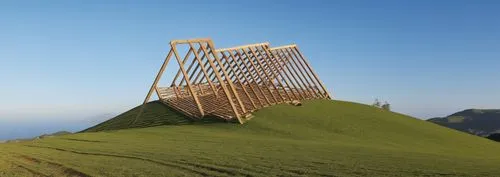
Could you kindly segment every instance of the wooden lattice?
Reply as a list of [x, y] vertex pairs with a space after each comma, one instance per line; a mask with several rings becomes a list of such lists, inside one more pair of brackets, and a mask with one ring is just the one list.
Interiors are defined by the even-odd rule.
[[[191, 40], [175, 40], [170, 42], [171, 48], [145, 99], [140, 113], [155, 91], [160, 101], [192, 118], [202, 118], [207, 115], [219, 117], [225, 119], [237, 119], [240, 123], [244, 123], [249, 114], [258, 109], [272, 105], [296, 100], [319, 99], [332, 99], [326, 88], [296, 45], [292, 45], [270, 48], [268, 43], [263, 43], [220, 49], [216, 49], [211, 39], [193, 39]], [[171, 58], [175, 58], [180, 68], [169, 87], [161, 87], [157, 85]], [[179, 53], [178, 49], [180, 45], [187, 46], [188, 51], [184, 53]]]

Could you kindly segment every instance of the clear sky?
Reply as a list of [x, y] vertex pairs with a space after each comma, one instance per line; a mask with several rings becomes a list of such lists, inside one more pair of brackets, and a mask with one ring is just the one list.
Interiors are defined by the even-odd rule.
[[22, 129], [32, 129], [24, 125], [45, 122], [59, 126], [38, 130], [46, 131], [84, 128], [87, 124], [71, 128], [65, 127], [73, 122], [91, 122], [97, 118], [123, 112], [139, 104], [144, 97], [169, 48], [169, 40], [205, 37], [212, 37], [217, 48], [268, 41], [274, 46], [297, 43], [335, 98], [369, 104], [376, 98], [390, 102], [394, 111], [422, 118], [443, 116], [468, 108], [500, 108], [500, 1], [462, 1], [456, 0], [424, 1], [197, 1], [73, 1], [1, 1], [0, 7], [0, 139], [20, 135], [13, 133]]

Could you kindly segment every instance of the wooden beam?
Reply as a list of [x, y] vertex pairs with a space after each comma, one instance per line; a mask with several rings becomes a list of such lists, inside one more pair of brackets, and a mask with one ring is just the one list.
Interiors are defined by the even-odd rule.
[[[250, 76], [252, 76], [252, 80], [255, 84], [260, 92], [262, 96], [267, 101], [265, 102], [269, 105], [271, 105], [271, 103], [261, 88], [259, 87], [257, 82], [256, 81], [256, 76], [252, 75]], [[247, 64], [242, 59], [242, 64], [247, 71], [249, 70]], [[239, 58], [242, 58], [241, 54], [238, 50], [234, 50], [234, 51], [237, 56], [239, 56]], [[231, 53], [233, 50], [230, 50]]]
[[[242, 110], [242, 113], [246, 113], [247, 111], [245, 107], [240, 98], [238, 91], [236, 90], [234, 85], [232, 81], [230, 80], [228, 80], [228, 74], [226, 70], [225, 69], [221, 71], [224, 75], [224, 76], [230, 87], [230, 88], [235, 96], [236, 99]], [[223, 67], [222, 62], [217, 54], [218, 53], [213, 53], [213, 55], [217, 63], [219, 63], [220, 66]], [[242, 124], [244, 123], [241, 118], [241, 116], [237, 114], [238, 115], [236, 115], [240, 123]], [[213, 43], [212, 41], [208, 41], [209, 45], [213, 49], [215, 48]]]
[[[272, 80], [276, 79], [272, 76], [276, 76], [277, 77], [280, 72], [280, 70], [275, 66], [273, 65], [277, 63], [269, 64], [268, 63], [270, 62], [265, 62], [265, 60], [262, 60], [266, 69], [266, 71], [272, 73], [271, 78]], [[267, 50], [269, 49], [264, 49], [265, 47], [269, 47], [267, 46], [261, 46], [261, 49], [257, 48], [255, 52], [257, 53], [257, 55], [261, 56], [267, 60], [270, 61], [272, 61], [272, 56], [268, 55], [268, 53], [262, 51]]]
[[[312, 77], [311, 77], [302, 63], [298, 61], [296, 63], [296, 60], [298, 60], [297, 57], [294, 52], [289, 49], [291, 48], [286, 48], [288, 49], [282, 49], [285, 50], [289, 53], [290, 53], [294, 54], [289, 56], [296, 65], [298, 69], [301, 73], [301, 74], [304, 78], [304, 79], [309, 86], [317, 97], [320, 98], [322, 98], [322, 95], [318, 91], [320, 90], [316, 89], [312, 88], [316, 86], [313, 81], [312, 83], [309, 81], [312, 81]], [[306, 75], [303, 74], [306, 73]]]
[[[254, 51], [251, 47], [248, 48], [251, 53], [255, 58], [259, 67], [260, 67], [265, 76], [271, 84], [280, 97], [281, 98], [281, 102], [278, 103], [284, 102], [286, 101], [284, 97], [282, 96], [280, 92], [274, 84], [272, 80], [271, 79], [270, 74], [265, 71], [262, 63], [258, 58], [258, 57]], [[284, 86], [280, 84], [282, 83], [281, 82], [277, 82], [281, 85], [282, 88]]]
[[[218, 74], [217, 70], [215, 74], [219, 81], [224, 92], [231, 107], [233, 112], [238, 119], [240, 123], [244, 123], [243, 122], [241, 119], [239, 112], [238, 112], [230, 94], [226, 86], [219, 73]], [[207, 57], [207, 59], [211, 67], [215, 69], [215, 65], [212, 61], [210, 57], [210, 55], [208, 55], [208, 52], [202, 44], [201, 46], [202, 50], [203, 50]], [[213, 45], [211, 42], [207, 42], [209, 47], [209, 48], [213, 50]], [[212, 56], [216, 56], [214, 52]]]
[[324, 84], [319, 78], [316, 72], [313, 70], [311, 66], [307, 60], [302, 54], [299, 49], [297, 45], [295, 45], [294, 49], [300, 56], [303, 61], [312, 73], [314, 76], [316, 80], [321, 86], [328, 99], [333, 99], [326, 88]]
[[[245, 49], [241, 49], [243, 52], [251, 62], [250, 63], [253, 68], [254, 68], [257, 73], [258, 76], [269, 92], [274, 101], [273, 104], [275, 104], [279, 102], [275, 95], [273, 93], [268, 84], [264, 78], [266, 76], [262, 76], [259, 71], [257, 67], [257, 65], [256, 67], [251, 56], [248, 56], [250, 55], [246, 53]], [[272, 84], [273, 86], [275, 85], [273, 84]]]
[[196, 93], [194, 91], [192, 87], [191, 82], [188, 77], [188, 75], [184, 68], [184, 62], [183, 64], [177, 52], [176, 47], [174, 42], [173, 46], [171, 43], [172, 50], [173, 49], [175, 57], [178, 62], [179, 66], [186, 81], [187, 86], [190, 93], [193, 98], [200, 113], [201, 117], [205, 116], [204, 115], [204, 111]]
[[[281, 63], [273, 53], [269, 50], [269, 46], [263, 46], [264, 50], [264, 52], [266, 52], [268, 56], [270, 56], [269, 58], [271, 62], [270, 63], [274, 64], [277, 69], [277, 70], [282, 71], [277, 73], [281, 76], [281, 77], [287, 86], [290, 90], [296, 100], [299, 100], [299, 98], [295, 92], [294, 91], [295, 86], [291, 86], [288, 81], [289, 79], [291, 82], [291, 79], [287, 72], [286, 72], [280, 64]], [[283, 73], [285, 76], [285, 77], [281, 74]], [[298, 94], [301, 94], [298, 92], [297, 90]], [[293, 82], [292, 83], [293, 85]]]
[[[264, 107], [264, 105], [258, 95], [254, 89], [251, 84], [248, 85], [253, 93], [257, 99], [259, 103], [262, 106], [260, 107]], [[229, 57], [228, 58], [234, 61], [235, 60], [235, 56], [234, 56], [232, 51], [226, 51], [229, 53]], [[251, 77], [250, 79], [249, 77], [251, 76], [245, 75], [242, 76], [244, 77], [246, 81], [249, 81], [246, 83], [250, 83]], [[242, 69], [241, 65], [237, 62], [234, 62], [237, 67], [237, 69], [241, 71]]]
[[[256, 69], [251, 67], [248, 68], [247, 67], [245, 73], [249, 73], [247, 74], [251, 75], [256, 78], [256, 84], [260, 84], [264, 81], [259, 77], [258, 78], [258, 74]], [[243, 59], [243, 55], [238, 55], [240, 61], [246, 65], [250, 65], [250, 64], [252, 61], [246, 54], [244, 58]]]
[[[244, 73], [253, 74], [255, 76], [256, 74], [254, 69], [252, 68], [251, 67], [249, 71], [245, 71]], [[249, 64], [250, 61], [246, 61], [244, 59], [240, 58], [236, 58], [235, 61], [244, 61], [247, 63], [245, 64]], [[224, 51], [226, 50], [218, 50], [219, 52]], [[260, 83], [260, 81], [256, 82], [259, 83]], [[221, 72], [220, 68], [219, 71], [220, 72]], [[233, 79], [232, 77], [231, 80]], [[213, 72], [212, 73], [213, 75]]]
[[179, 40], [173, 40], [169, 43], [172, 45], [183, 44], [192, 43], [196, 43], [210, 41], [212, 40], [209, 38], [195, 38], [195, 39]]
[[157, 74], [155, 79], [152, 85], [151, 86], [149, 91], [145, 99], [144, 100], [140, 110], [139, 111], [135, 118], [130, 124], [131, 125], [133, 125], [138, 119], [142, 114], [145, 106], [149, 100], [154, 89], [155, 89], [158, 82], [161, 78], [162, 75], [165, 70], [172, 55], [173, 49], [171, 49], [167, 55], [158, 73]]
[[[196, 61], [197, 60], [193, 59], [191, 65], [188, 67], [187, 72], [189, 74], [193, 65]], [[189, 75], [190, 80], [191, 79], [193, 75], [197, 70], [199, 67], [199, 65], [196, 65], [195, 70], [194, 68], [193, 73], [190, 74], [192, 75]], [[180, 83], [179, 85], [182, 85], [184, 83], [185, 79], [183, 78]], [[200, 49], [198, 49], [197, 54], [200, 54], [198, 53], [202, 50]], [[193, 52], [195, 50], [193, 49], [195, 48], [190, 48], [190, 50], [192, 49]], [[203, 59], [204, 55], [200, 58]], [[195, 82], [192, 83], [195, 84]]]
[[[264, 60], [264, 62], [274, 69], [279, 71], [281, 69], [279, 69], [274, 61], [272, 61], [272, 56], [268, 54], [267, 47], [269, 46], [265, 45], [267, 46], [260, 46], [262, 50], [263, 50], [266, 52], [267, 60]], [[291, 102], [293, 100], [288, 92], [278, 77], [284, 78], [283, 77], [281, 73], [282, 72], [278, 72], [278, 74], [275, 74], [273, 71], [272, 73], [273, 77], [277, 79], [278, 82], [283, 89], [285, 93]], [[262, 56], [262, 54], [258, 48], [257, 52]], [[290, 87], [287, 81], [285, 81], [285, 84], [288, 86], [286, 87]]]
[[[284, 63], [287, 63], [283, 66], [286, 70], [292, 77], [291, 76], [291, 81], [294, 86], [297, 90], [295, 90], [298, 92], [302, 99], [306, 99], [307, 97], [303, 91], [304, 90], [303, 88], [298, 81], [298, 80], [295, 75], [290, 69], [288, 66], [288, 64], [286, 60], [288, 60], [288, 59], [281, 56], [278, 50], [273, 50], [277, 53], [275, 55], [277, 59]], [[299, 88], [302, 90], [298, 90]], [[297, 86], [298, 84], [298, 88]]]
[[[173, 80], [171, 84], [171, 86], [174, 86], [177, 79], [180, 75], [181, 74], [181, 70], [179, 69]], [[188, 59], [189, 56], [192, 51], [191, 47], [183, 60], [183, 63], [185, 63]], [[193, 61], [190, 65], [189, 68], [191, 68], [191, 67], [194, 63], [194, 59]], [[182, 85], [182, 80], [183, 80], [185, 79], [181, 79], [181, 83], [178, 85]]]
[[[199, 53], [194, 53], [195, 57], [195, 58], [198, 62], [198, 64], [202, 66], [200, 66], [201, 68], [201, 69], [207, 78], [209, 84], [212, 89], [213, 93], [218, 97], [218, 94], [215, 87], [211, 81], [209, 80], [208, 79], [207, 73], [204, 66], [201, 65], [202, 64], [202, 62], [198, 54]], [[190, 48], [194, 50], [194, 47], [192, 43], [188, 43], [190, 47]], [[202, 45], [200, 42], [200, 46]]]
[[228, 48], [225, 48], [217, 49], [216, 52], [227, 51], [233, 50], [237, 50], [239, 49], [252, 47], [256, 46], [269, 45], [269, 42], [263, 42], [265, 43], [260, 43], [245, 45]]
[[[236, 78], [238, 82], [242, 88], [242, 89], [247, 97], [251, 103], [254, 109], [257, 109], [257, 107], [247, 91], [245, 87], [242, 83], [240, 79], [241, 78]], [[221, 60], [223, 57], [229, 64], [229, 60], [228, 60], [226, 55], [222, 52], [220, 52], [222, 56]], [[227, 67], [232, 71], [237, 69], [230, 65]]]
[[304, 83], [303, 77], [304, 78], [302, 73], [301, 72], [296, 70], [296, 64], [294, 60], [288, 56], [286, 52], [285, 53], [282, 47], [281, 49], [278, 49], [283, 53], [286, 58], [288, 58], [289, 61], [293, 61], [291, 62], [290, 62], [290, 66], [292, 69], [296, 74], [302, 84], [305, 88], [305, 92], [306, 91], [308, 92], [310, 96], [309, 95], [309, 99], [314, 97], [314, 96], [308, 88], [307, 89], [308, 83], [307, 85], [305, 81]]
[[280, 46], [276, 47], [270, 48], [270, 50], [277, 50], [289, 48], [296, 47], [296, 44], [291, 44], [289, 45]]

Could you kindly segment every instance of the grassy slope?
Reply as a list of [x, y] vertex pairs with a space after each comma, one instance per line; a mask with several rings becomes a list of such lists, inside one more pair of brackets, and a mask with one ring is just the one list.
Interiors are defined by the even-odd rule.
[[[167, 114], [154, 106], [148, 106], [148, 111], [134, 127], [146, 126], [150, 122], [156, 124], [178, 124], [173, 122], [182, 122], [182, 126], [169, 125], [146, 128], [75, 134], [24, 143], [0, 144], [0, 176], [25, 175], [35, 173], [47, 175], [138, 176], [153, 176], [176, 175], [192, 176], [196, 175], [239, 176], [267, 176], [283, 174], [287, 176], [425, 176], [498, 176], [500, 159], [498, 152], [500, 144], [413, 118], [354, 103], [335, 101], [318, 100], [306, 102], [301, 108], [288, 105], [279, 105], [258, 111], [250, 122], [243, 125], [224, 123], [193, 124], [183, 121], [160, 121], [162, 115]], [[133, 110], [109, 122], [100, 125], [88, 131], [125, 128], [133, 115]], [[169, 113], [172, 120], [183, 120], [180, 116]]]

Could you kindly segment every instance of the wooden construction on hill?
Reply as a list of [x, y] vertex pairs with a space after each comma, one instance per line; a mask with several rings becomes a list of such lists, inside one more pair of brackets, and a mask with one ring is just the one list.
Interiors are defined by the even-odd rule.
[[[141, 115], [144, 105], [149, 101], [154, 91], [158, 96], [159, 100], [165, 104], [192, 118], [202, 118], [206, 116], [214, 116], [226, 119], [237, 119], [240, 123], [244, 123], [251, 112], [269, 106], [282, 103], [286, 103], [296, 100], [319, 99], [332, 99], [326, 88], [296, 45], [291, 45], [271, 48], [268, 43], [263, 43], [220, 49], [216, 49], [211, 39], [192, 39], [190, 40], [175, 40], [170, 42], [171, 48], [144, 101], [141, 110], [136, 119]], [[160, 87], [158, 83], [172, 57], [178, 62], [179, 68], [169, 87]], [[177, 49], [182, 46], [189, 49], [183, 53]]]

